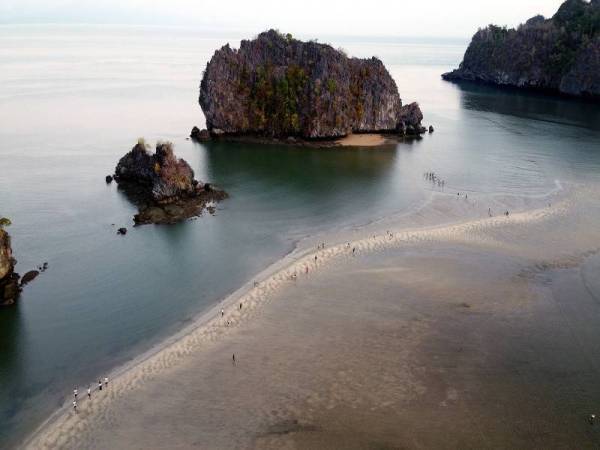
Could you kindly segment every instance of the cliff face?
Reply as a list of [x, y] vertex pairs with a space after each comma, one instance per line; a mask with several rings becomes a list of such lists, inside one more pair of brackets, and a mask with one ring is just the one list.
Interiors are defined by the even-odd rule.
[[589, 2], [582, 0], [566, 0], [553, 17], [547, 20], [540, 16], [534, 17], [516, 29], [507, 29], [491, 25], [475, 34], [458, 69], [443, 75], [445, 80], [468, 80], [515, 87], [553, 91], [564, 94], [600, 99], [600, 0], [593, 0]]
[[[201, 84], [199, 101], [205, 115], [208, 130], [214, 134], [253, 134], [269, 136], [299, 136], [305, 138], [328, 138], [344, 136], [352, 132], [394, 132], [402, 128], [401, 117], [402, 103], [395, 83], [381, 61], [375, 58], [367, 59], [350, 58], [330, 46], [313, 42], [303, 42], [271, 30], [261, 34], [253, 41], [243, 40], [238, 51], [227, 45], [218, 50], [207, 65]], [[416, 129], [420, 129], [420, 123], [406, 123]]]
[[12, 252], [10, 238], [7, 232], [0, 227], [0, 306], [13, 304], [19, 293], [19, 275], [14, 272], [14, 266], [16, 262], [12, 256]]

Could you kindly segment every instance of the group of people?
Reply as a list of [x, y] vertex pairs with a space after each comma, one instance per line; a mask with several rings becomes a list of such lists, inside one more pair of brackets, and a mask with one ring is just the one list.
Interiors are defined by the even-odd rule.
[[443, 188], [445, 185], [445, 180], [441, 179], [435, 172], [425, 172], [423, 175], [424, 179], [430, 181], [434, 186], [438, 185], [436, 186]]
[[[73, 396], [74, 396], [72, 404], [73, 408], [74, 411], [77, 412], [78, 404], [78, 389], [76, 386], [73, 391]], [[98, 380], [98, 390], [102, 392], [103, 388], [108, 388], [108, 377], [104, 377], [104, 382], [103, 384], [102, 380]], [[87, 393], [88, 400], [91, 400], [92, 393], [92, 389], [90, 384], [89, 386], [88, 384]]]

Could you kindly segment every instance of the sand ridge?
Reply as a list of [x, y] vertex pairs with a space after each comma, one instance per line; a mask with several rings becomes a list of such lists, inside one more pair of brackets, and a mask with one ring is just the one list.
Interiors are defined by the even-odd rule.
[[[135, 389], [158, 373], [175, 366], [185, 358], [201, 348], [209, 346], [223, 337], [232, 333], [243, 323], [260, 313], [261, 308], [271, 301], [274, 293], [291, 283], [301, 283], [303, 278], [307, 277], [324, 266], [342, 258], [353, 258], [353, 248], [357, 257], [364, 253], [429, 242], [476, 243], [480, 245], [495, 247], [500, 245], [486, 232], [510, 225], [526, 225], [563, 216], [567, 211], [568, 205], [563, 201], [551, 206], [524, 212], [472, 220], [454, 225], [421, 229], [408, 229], [373, 235], [347, 243], [343, 243], [315, 251], [308, 250], [292, 256], [292, 262], [257, 282], [239, 295], [234, 295], [210, 311], [211, 318], [168, 345], [112, 379], [108, 389], [101, 393], [95, 392], [91, 401], [84, 399], [79, 402], [79, 410], [76, 414], [71, 410], [69, 402], [25, 443], [25, 448], [47, 449], [69, 447], [77, 447], [78, 436], [85, 432], [92, 432], [99, 422], [110, 423], [109, 408], [111, 401], [123, 394]], [[223, 315], [219, 312], [222, 307]]]

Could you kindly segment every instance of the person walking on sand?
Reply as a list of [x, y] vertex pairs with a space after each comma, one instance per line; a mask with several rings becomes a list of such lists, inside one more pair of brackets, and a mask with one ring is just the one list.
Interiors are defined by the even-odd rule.
[[224, 309], [221, 309], [221, 315], [223, 318], [224, 314]]
[[232, 362], [234, 365], [236, 361], [235, 359], [235, 355], [233, 352], [232, 357]]
[[91, 386], [88, 386], [87, 391], [87, 395], [89, 400], [91, 400]]
[[314, 258], [316, 264], [318, 257], [316, 254]]
[[354, 246], [352, 249], [352, 255], [355, 256], [355, 253], [356, 249]]
[[101, 391], [102, 391], [103, 385], [102, 387], [102, 382], [100, 379], [98, 382], [98, 390]]
[[105, 377], [104, 380], [104, 384], [107, 389], [108, 386], [108, 377]]
[[242, 304], [240, 301], [239, 307], [240, 311], [242, 308]]
[[74, 412], [77, 413], [77, 401], [75, 400], [74, 399], [72, 403]]
[[78, 393], [78, 389], [76, 387], [73, 391], [75, 401], [76, 400], [77, 400]]

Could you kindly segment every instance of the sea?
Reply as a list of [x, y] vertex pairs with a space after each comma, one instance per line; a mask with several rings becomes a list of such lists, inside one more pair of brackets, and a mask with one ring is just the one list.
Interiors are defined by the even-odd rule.
[[[0, 448], [13, 448], [67, 400], [76, 386], [82, 391], [113, 370], [160, 343], [298, 246], [299, 242], [336, 230], [356, 230], [391, 216], [418, 211], [437, 190], [422, 174], [433, 171], [445, 181], [444, 190], [477, 196], [543, 196], [565, 184], [594, 185], [600, 183], [600, 104], [471, 84], [454, 84], [443, 81], [439, 75], [459, 65], [469, 40], [332, 36], [318, 39], [357, 57], [380, 57], [394, 78], [404, 103], [418, 101], [425, 115], [424, 125], [434, 127], [434, 133], [387, 148], [304, 148], [285, 145], [212, 142], [197, 144], [188, 139], [191, 127], [206, 125], [197, 99], [202, 72], [215, 50], [228, 43], [236, 48], [245, 34], [183, 28], [83, 25], [0, 25], [0, 216], [9, 217], [16, 270], [22, 274], [47, 262], [49, 268], [25, 288], [17, 306], [0, 309]], [[177, 155], [189, 161], [199, 179], [224, 188], [231, 197], [218, 205], [216, 213], [175, 225], [132, 227], [136, 208], [105, 176], [112, 173], [119, 159], [142, 137], [148, 142], [171, 141]], [[128, 227], [127, 236], [117, 236], [118, 227]]]

